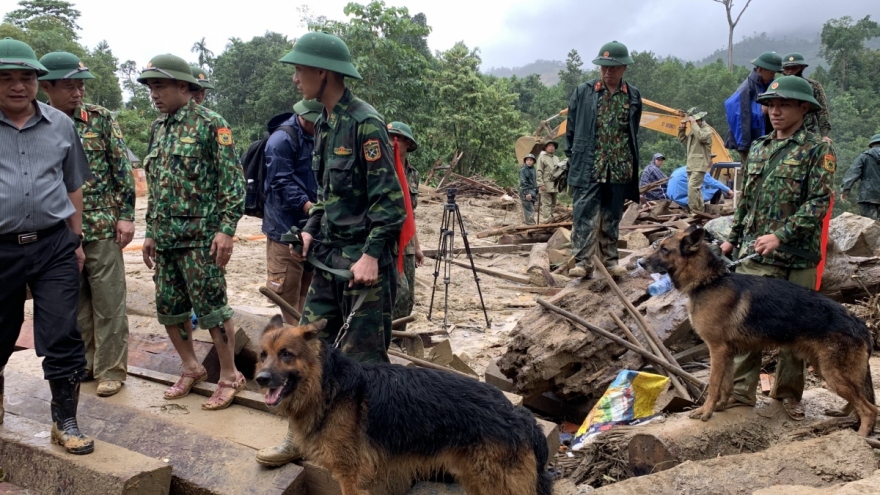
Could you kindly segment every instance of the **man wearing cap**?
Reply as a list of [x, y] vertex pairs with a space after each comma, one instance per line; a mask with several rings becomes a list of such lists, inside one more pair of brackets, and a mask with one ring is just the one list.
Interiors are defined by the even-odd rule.
[[536, 172], [534, 167], [535, 161], [535, 156], [530, 153], [525, 156], [519, 172], [520, 192], [520, 196], [523, 212], [523, 217], [525, 225], [532, 225], [536, 224], [534, 203], [536, 202], [536, 195], [538, 194]]
[[[758, 97], [758, 102], [766, 106], [774, 131], [754, 142], [744, 172], [743, 194], [733, 218], [729, 240], [721, 245], [723, 254], [731, 254], [737, 248], [739, 257], [754, 254], [758, 255], [737, 266], [736, 271], [740, 273], [784, 279], [810, 289], [817, 289], [817, 265], [822, 259], [821, 245], [822, 223], [830, 204], [836, 160], [832, 146], [804, 128], [804, 115], [820, 108], [808, 82], [797, 76], [783, 76], [771, 84], [767, 91]], [[804, 420], [804, 409], [801, 401], [804, 385], [804, 362], [790, 351], [783, 349], [779, 354], [771, 397], [782, 400], [784, 409], [793, 420]], [[736, 357], [734, 367], [734, 389], [729, 405], [754, 405], [761, 366], [761, 352], [752, 352]]]
[[[666, 158], [662, 153], [655, 153], [652, 158], [652, 162], [646, 166], [641, 175], [639, 185], [640, 189], [652, 183], [660, 181], [668, 177], [662, 172], [661, 168]], [[666, 198], [663, 187], [659, 186], [643, 194], [644, 198], [649, 201], [661, 200]]]
[[842, 198], [847, 201], [850, 191], [856, 182], [860, 181], [858, 193], [858, 202], [860, 215], [880, 221], [880, 134], [876, 134], [870, 139], [869, 149], [861, 153], [847, 172], [842, 182]]
[[[414, 308], [415, 268], [422, 265], [424, 258], [416, 232], [404, 248], [404, 277], [400, 277], [394, 309], [392, 313], [392, 320], [409, 316]], [[392, 143], [397, 143], [401, 160], [404, 165], [406, 179], [413, 212], [417, 209], [419, 192], [418, 187], [420, 181], [418, 171], [408, 160], [409, 153], [414, 152], [419, 148], [411, 127], [405, 123], [396, 121], [388, 124], [388, 133]], [[398, 330], [406, 331], [406, 322]]]
[[52, 443], [60, 445], [72, 454], [88, 454], [94, 450], [94, 442], [79, 430], [76, 419], [80, 385], [86, 374], [85, 348], [76, 324], [80, 272], [85, 258], [81, 247], [83, 195], [82, 186], [91, 176], [80, 138], [73, 123], [64, 113], [37, 101], [38, 77], [48, 73], [28, 44], [9, 38], [0, 40], [0, 183], [0, 424], [3, 420], [4, 368], [12, 354], [24, 320], [26, 286], [30, 287], [34, 300], [33, 329], [36, 352], [43, 358], [42, 369], [51, 391]]
[[191, 309], [195, 310], [200, 326], [209, 330], [219, 357], [220, 373], [217, 390], [201, 408], [208, 410], [222, 409], [230, 405], [235, 394], [244, 387], [245, 377], [237, 371], [234, 362], [234, 329], [231, 318], [233, 314], [226, 297], [225, 267], [231, 257], [236, 226], [244, 211], [244, 176], [234, 150], [232, 132], [221, 116], [193, 101], [191, 92], [200, 88], [189, 67], [181, 57], [168, 54], [154, 57], [136, 79], [149, 87], [152, 101], [162, 114], [152, 129], [147, 155], [144, 160], [149, 196], [146, 218], [146, 232], [142, 251], [145, 264], [155, 271], [157, 313], [183, 363], [182, 377], [163, 394], [169, 400], [181, 398], [189, 393], [193, 385], [206, 379], [208, 373], [196, 358], [191, 337]]
[[[402, 189], [396, 173], [393, 152], [384, 120], [373, 107], [354, 96], [345, 85], [345, 77], [362, 79], [352, 63], [347, 45], [337, 37], [323, 32], [310, 32], [298, 40], [281, 62], [295, 65], [293, 80], [305, 99], [318, 99], [324, 106], [324, 112], [318, 121], [313, 166], [318, 182], [318, 201], [310, 208], [310, 216], [302, 234], [302, 252], [294, 254], [301, 261], [307, 258], [320, 269], [313, 279], [304, 307], [302, 323], [310, 323], [326, 318], [327, 324], [320, 336], [354, 359], [363, 362], [388, 362], [387, 350], [391, 337], [391, 315], [397, 291], [396, 261], [398, 250], [397, 244], [406, 215]], [[335, 271], [328, 271], [315, 261]]]
[[572, 188], [573, 220], [572, 242], [576, 266], [569, 271], [570, 277], [589, 277], [594, 269], [590, 258], [595, 253], [613, 276], [619, 277], [626, 273], [624, 267], [619, 266], [617, 244], [624, 200], [639, 201], [638, 146], [638, 132], [642, 109], [642, 100], [638, 90], [623, 80], [624, 72], [633, 61], [626, 46], [614, 41], [603, 45], [593, 63], [600, 66], [601, 77], [578, 86], [571, 96], [567, 121], [567, 144], [565, 153], [569, 160], [568, 185]]
[[556, 205], [558, 193], [553, 178], [553, 173], [556, 167], [559, 162], [559, 158], [555, 154], [558, 144], [554, 141], [549, 141], [544, 146], [537, 159], [536, 166], [536, 179], [539, 190], [541, 206], [539, 221], [543, 220], [546, 224], [552, 218], [553, 212]]
[[[314, 100], [302, 100], [293, 105], [294, 114], [285, 113], [274, 118], [267, 124], [270, 135], [264, 150], [266, 171], [264, 186], [264, 213], [261, 231], [267, 235], [267, 287], [275, 292], [299, 312], [302, 312], [313, 271], [304, 269], [304, 263], [292, 257], [288, 246], [280, 238], [293, 227], [300, 229], [305, 226], [310, 208], [317, 200], [317, 182], [312, 167], [312, 152], [314, 148], [315, 122], [323, 110], [323, 105]], [[299, 320], [282, 309], [283, 320], [290, 325], [296, 325]]]
[[122, 249], [132, 240], [134, 232], [135, 190], [131, 165], [121, 130], [110, 111], [100, 106], [82, 103], [86, 80], [95, 78], [74, 54], [58, 51], [43, 56], [40, 61], [50, 72], [39, 78], [41, 87], [48, 97], [51, 106], [67, 114], [74, 122], [87, 156], [93, 177], [83, 185], [83, 249], [86, 257], [80, 280], [78, 322], [86, 348], [87, 370], [98, 382], [97, 392], [98, 396], [111, 396], [119, 391], [127, 375], [128, 328], [125, 271]]
[[206, 89], [214, 90], [215, 88], [208, 78], [206, 72], [201, 67], [194, 65], [190, 66], [192, 76], [196, 79], [200, 89], [191, 92], [192, 98], [197, 104], [202, 105], [206, 98]]
[[724, 102], [729, 129], [725, 145], [729, 149], [737, 149], [741, 158], [741, 163], [746, 163], [749, 155], [749, 150], [753, 142], [770, 130], [770, 124], [763, 112], [761, 105], [757, 103], [757, 96], [765, 92], [777, 73], [782, 72], [781, 57], [774, 52], [764, 52], [751, 62], [755, 68], [732, 96]]
[[[704, 179], [710, 163], [712, 136], [712, 129], [703, 121], [708, 112], [701, 112], [695, 107], [688, 111], [686, 118], [681, 121], [678, 131], [678, 139], [686, 148], [687, 158], [686, 165], [688, 185], [687, 201], [689, 209], [693, 212], [705, 212], [702, 190]], [[686, 129], [689, 122], [690, 128]]]
[[785, 75], [792, 75], [804, 78], [810, 84], [813, 89], [813, 96], [822, 108], [817, 111], [808, 113], [805, 117], [804, 122], [805, 126], [808, 131], [821, 136], [824, 141], [832, 143], [830, 136], [831, 128], [828, 102], [822, 85], [817, 81], [804, 77], [803, 72], [809, 66], [806, 62], [802, 54], [797, 52], [793, 52], [782, 57], [782, 70]]

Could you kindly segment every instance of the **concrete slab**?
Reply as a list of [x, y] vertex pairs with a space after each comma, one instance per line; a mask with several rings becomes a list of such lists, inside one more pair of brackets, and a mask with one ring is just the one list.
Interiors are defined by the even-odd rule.
[[[86, 433], [96, 438], [157, 459], [167, 460], [173, 466], [172, 493], [184, 495], [235, 495], [242, 494], [289, 495], [305, 493], [305, 478], [302, 468], [292, 464], [271, 471], [260, 467], [254, 460], [256, 450], [276, 444], [284, 435], [287, 426], [280, 417], [235, 405], [223, 411], [201, 411], [202, 397], [192, 395], [176, 401], [166, 401], [161, 397], [165, 386], [130, 377], [119, 394], [108, 398], [95, 397], [95, 382], [84, 383], [80, 399], [79, 424]], [[50, 393], [42, 375], [40, 360], [27, 352], [15, 353], [6, 368], [6, 414], [15, 414], [39, 421], [48, 420]]]
[[6, 479], [35, 493], [63, 493], [70, 495], [167, 495], [170, 489], [172, 468], [169, 464], [105, 442], [96, 441], [95, 452], [89, 455], [81, 456], [67, 454], [61, 447], [51, 445], [48, 436], [50, 425], [7, 413], [3, 426], [0, 430], [0, 461]]

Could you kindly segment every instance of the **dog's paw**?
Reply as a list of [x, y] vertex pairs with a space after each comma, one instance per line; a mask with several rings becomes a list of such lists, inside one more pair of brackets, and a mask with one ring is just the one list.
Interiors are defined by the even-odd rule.
[[702, 407], [693, 411], [689, 414], [689, 418], [694, 419], [702, 419], [703, 413]]
[[714, 411], [710, 410], [708, 411], [702, 415], [700, 419], [705, 422], [706, 421], [708, 421], [712, 416]]

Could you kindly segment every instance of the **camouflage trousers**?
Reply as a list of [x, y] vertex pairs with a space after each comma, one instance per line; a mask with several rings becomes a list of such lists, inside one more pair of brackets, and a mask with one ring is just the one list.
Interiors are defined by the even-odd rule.
[[706, 173], [706, 172], [687, 171], [687, 176], [688, 184], [687, 188], [688, 194], [688, 206], [691, 212], [705, 212], [705, 207], [703, 198], [702, 187]]
[[525, 225], [531, 225], [536, 224], [535, 215], [535, 204], [533, 200], [529, 200], [525, 199], [525, 194], [520, 196], [522, 206], [523, 218]]
[[210, 247], [179, 248], [156, 251], [154, 281], [156, 285], [156, 301], [158, 321], [165, 326], [181, 325], [191, 319], [191, 309], [194, 310], [201, 328], [209, 329], [219, 327], [234, 314], [227, 301], [225, 269], [216, 265], [210, 254]]
[[624, 184], [591, 183], [588, 187], [571, 187], [573, 203], [573, 223], [571, 239], [576, 264], [586, 268], [591, 266], [591, 258], [595, 253], [607, 268], [616, 266], [619, 258], [617, 244], [619, 233], [619, 224], [623, 215], [624, 193]]
[[[392, 313], [392, 320], [409, 316], [412, 312], [414, 306], [415, 272], [416, 267], [415, 254], [405, 254], [404, 259], [404, 272], [402, 276], [398, 271], [398, 286], [394, 309]], [[406, 326], [405, 323], [400, 330], [405, 331]], [[396, 270], [396, 262], [394, 266]]]
[[858, 203], [860, 215], [865, 217], [870, 218], [876, 221], [880, 221], [880, 204], [861, 202]]
[[376, 282], [368, 287], [358, 283], [349, 289], [348, 282], [337, 279], [333, 274], [317, 269], [308, 292], [300, 324], [303, 325], [323, 319], [328, 320], [324, 330], [320, 332], [319, 337], [330, 345], [334, 344], [344, 323], [362, 292], [366, 291], [365, 299], [352, 317], [348, 328], [339, 341], [339, 349], [351, 358], [364, 363], [389, 362], [387, 351], [391, 338], [392, 307], [397, 293], [397, 278], [394, 272], [396, 264], [390, 263], [380, 268]]
[[[805, 383], [805, 362], [787, 349], [780, 349], [777, 359], [775, 380], [769, 395], [775, 399], [794, 398], [801, 400]], [[756, 351], [735, 356], [733, 374], [734, 380], [733, 396], [738, 401], [749, 404], [756, 404], [756, 390], [760, 377], [763, 352]], [[815, 289], [817, 272], [816, 268], [800, 269], [791, 269], [758, 263], [748, 259], [736, 268], [736, 273], [782, 279], [810, 289]]]
[[113, 238], [83, 243], [85, 262], [80, 277], [80, 287], [77, 320], [85, 346], [87, 366], [93, 377], [101, 381], [113, 380], [124, 381], [127, 375], [127, 366], [129, 327], [126, 311], [126, 292], [125, 269], [122, 252]]

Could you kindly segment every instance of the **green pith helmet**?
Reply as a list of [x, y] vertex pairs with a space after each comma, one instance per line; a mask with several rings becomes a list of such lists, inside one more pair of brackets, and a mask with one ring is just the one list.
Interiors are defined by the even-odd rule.
[[880, 144], [880, 134], [876, 134], [870, 138], [869, 146], [872, 146], [876, 144]]
[[40, 77], [48, 73], [48, 71], [38, 60], [34, 51], [30, 46], [23, 42], [8, 37], [0, 41], [0, 70], [33, 70], [37, 72]]
[[782, 58], [774, 52], [764, 52], [755, 59], [750, 62], [754, 65], [774, 72], [782, 72]]
[[526, 160], [530, 158], [534, 161], [536, 161], [536, 157], [532, 154], [530, 153], [526, 155], [523, 160], [523, 162], [524, 164]]
[[48, 70], [47, 74], [38, 79], [44, 81], [70, 79], [94, 79], [94, 77], [88, 70], [76, 55], [68, 52], [56, 51], [45, 55], [40, 59], [40, 63]]
[[315, 123], [322, 113], [324, 109], [324, 105], [314, 99], [312, 100], [301, 100], [293, 106], [293, 111], [307, 121], [313, 123]]
[[153, 57], [139, 75], [137, 79], [139, 83], [146, 84], [147, 79], [167, 79], [183, 81], [189, 83], [189, 87], [190, 91], [197, 91], [202, 88], [197, 79], [193, 77], [190, 67], [184, 59], [171, 54], [164, 54]]
[[206, 72], [199, 66], [191, 65], [190, 67], [192, 76], [197, 80], [197, 82], [202, 89], [215, 89], [214, 85], [210, 81], [207, 76]]
[[792, 52], [782, 57], [782, 66], [785, 67], [796, 65], [807, 67], [810, 66], [806, 63], [802, 54], [798, 52]]
[[593, 60], [593, 64], [603, 66], [622, 66], [634, 64], [634, 62], [630, 55], [627, 47], [623, 44], [616, 41], [612, 41], [603, 45], [599, 50], [597, 58]]
[[821, 110], [821, 105], [814, 99], [812, 86], [803, 78], [796, 76], [783, 76], [772, 82], [767, 91], [761, 94], [757, 97], [757, 101], [765, 106], [769, 100], [778, 98], [798, 100], [809, 103], [812, 111]]
[[411, 130], [410, 126], [402, 122], [395, 121], [387, 124], [388, 134], [393, 135], [399, 135], [408, 139], [411, 144], [407, 148], [408, 153], [418, 150], [418, 145]]
[[696, 120], [702, 120], [708, 113], [704, 111], [699, 111], [698, 107], [692, 107], [687, 111], [687, 115], [694, 118]]
[[310, 32], [298, 40], [294, 45], [292, 50], [279, 60], [280, 62], [322, 69], [334, 72], [357, 79], [363, 79], [351, 62], [351, 56], [348, 46], [339, 38], [324, 32]]

